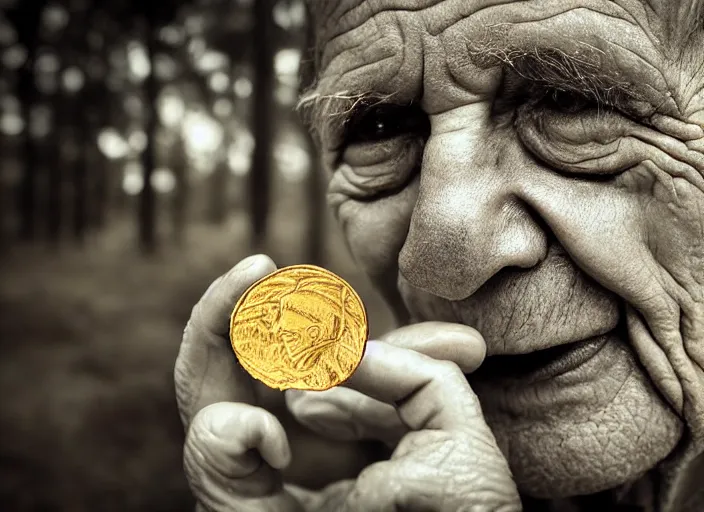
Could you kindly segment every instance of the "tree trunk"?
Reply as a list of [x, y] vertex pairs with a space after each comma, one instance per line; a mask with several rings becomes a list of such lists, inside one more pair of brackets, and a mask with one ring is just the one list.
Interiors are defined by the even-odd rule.
[[25, 63], [19, 71], [17, 86], [17, 94], [22, 106], [22, 113], [25, 124], [23, 147], [24, 170], [19, 187], [18, 209], [20, 223], [19, 230], [20, 237], [25, 240], [31, 240], [36, 237], [37, 225], [37, 204], [36, 200], [37, 176], [37, 167], [36, 148], [28, 127], [32, 108], [36, 103], [39, 94], [34, 77], [34, 65], [40, 32], [41, 15], [47, 0], [18, 2], [14, 8], [8, 10], [6, 14], [16, 27], [20, 43], [27, 49], [27, 58]]
[[92, 106], [84, 104], [83, 108], [79, 107], [76, 120], [78, 124], [77, 129], [77, 142], [79, 146], [78, 156], [73, 164], [73, 185], [74, 197], [72, 229], [74, 240], [81, 245], [84, 243], [88, 222], [88, 177], [89, 179], [88, 146], [90, 143], [90, 130], [85, 109]]
[[[311, 167], [306, 189], [309, 209], [308, 214], [308, 224], [306, 256], [308, 262], [321, 266], [325, 265], [325, 216], [326, 212], [324, 200], [325, 188], [325, 178], [314, 140], [310, 133], [306, 130], [307, 149], [311, 159]], [[315, 35], [311, 23], [307, 27], [301, 70], [300, 82], [301, 92], [313, 84], [316, 72], [314, 62]], [[311, 13], [308, 11], [308, 19], [311, 20]]]
[[271, 160], [271, 150], [273, 135], [272, 125], [273, 89], [274, 85], [273, 54], [274, 50], [273, 39], [272, 0], [257, 0], [254, 4], [254, 15], [255, 21], [253, 39], [255, 74], [254, 79], [253, 118], [253, 133], [256, 143], [252, 160], [252, 171], [250, 175], [250, 202], [253, 242], [254, 247], [259, 247], [265, 241], [269, 203]]
[[175, 182], [175, 187], [172, 199], [172, 216], [174, 239], [175, 243], [180, 246], [184, 243], [186, 230], [186, 224], [189, 196], [189, 182], [187, 173], [186, 158], [184, 147], [184, 141], [179, 137], [171, 154], [172, 162], [170, 166], [174, 174]]
[[228, 148], [230, 143], [229, 136], [225, 135], [224, 149], [218, 152], [218, 161], [214, 170], [210, 178], [210, 183], [209, 220], [214, 224], [220, 225], [225, 221], [228, 211], [228, 187], [230, 175], [226, 148]]
[[54, 109], [55, 117], [55, 123], [50, 136], [52, 140], [49, 145], [49, 150], [53, 156], [48, 163], [47, 202], [46, 210], [47, 232], [47, 239], [51, 245], [58, 245], [61, 235], [61, 227], [63, 223], [63, 170], [64, 162], [61, 147], [62, 147], [61, 134], [63, 128], [60, 124], [62, 118], [60, 105], [64, 99], [57, 95]]
[[156, 112], [155, 112], [158, 93], [158, 87], [154, 70], [155, 41], [157, 26], [154, 9], [145, 1], [145, 39], [148, 58], [151, 66], [151, 71], [144, 82], [145, 92], [145, 114], [146, 118], [145, 129], [147, 140], [147, 145], [142, 155], [143, 177], [143, 188], [140, 195], [139, 208], [139, 223], [140, 245], [144, 253], [154, 253], [157, 247], [156, 212], [156, 195], [151, 183], [152, 174], [156, 165], [156, 135], [158, 126]]
[[36, 146], [29, 130], [29, 122], [32, 110], [38, 99], [39, 95], [34, 78], [33, 64], [36, 53], [36, 40], [33, 46], [28, 49], [29, 53], [26, 65], [19, 73], [18, 88], [18, 94], [22, 107], [22, 114], [25, 124], [23, 139], [23, 153], [24, 171], [21, 178], [19, 194], [20, 237], [24, 240], [33, 240], [36, 235], [37, 216], [36, 207], [36, 197], [38, 165], [36, 150]]
[[311, 168], [307, 183], [308, 222], [307, 243], [306, 251], [307, 261], [314, 265], [324, 266], [325, 252], [324, 242], [325, 238], [325, 216], [326, 212], [324, 203], [325, 189], [325, 183], [323, 171], [313, 142], [312, 137], [308, 136], [308, 148], [311, 159]]
[[96, 105], [100, 105], [93, 122], [92, 139], [89, 148], [92, 154], [93, 165], [90, 172], [94, 175], [93, 183], [94, 191], [92, 203], [93, 207], [91, 217], [91, 222], [96, 229], [101, 229], [105, 227], [113, 204], [115, 175], [119, 175], [117, 165], [100, 153], [96, 143], [98, 131], [107, 126], [119, 125], [119, 118], [114, 98], [107, 89], [104, 83], [101, 83], [99, 92], [96, 96]]
[[92, 141], [95, 140], [95, 126], [90, 126], [90, 132], [92, 139], [87, 142], [85, 149], [85, 155], [86, 167], [89, 175], [87, 197], [88, 195], [87, 208], [87, 230], [90, 232], [95, 232], [104, 225], [104, 215], [106, 167], [96, 146]]

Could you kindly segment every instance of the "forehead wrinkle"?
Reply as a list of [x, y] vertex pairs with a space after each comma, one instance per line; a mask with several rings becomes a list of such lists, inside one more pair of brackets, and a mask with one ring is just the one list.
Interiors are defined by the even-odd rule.
[[[651, 29], [657, 27], [661, 45], [668, 45], [670, 51], [675, 50], [675, 54], [691, 43], [693, 34], [704, 32], [704, 0], [613, 0], [625, 4], [639, 3], [646, 12]], [[641, 23], [641, 27], [645, 30], [645, 26]]]
[[[312, 0], [314, 4], [328, 4], [327, 8], [320, 10], [320, 16], [315, 18], [316, 27], [323, 41], [328, 41], [362, 24], [367, 20], [384, 11], [391, 11], [395, 10], [408, 12], [421, 11], [439, 3], [447, 2], [446, 0], [353, 0], [337, 2], [326, 0]], [[472, 2], [477, 0], [468, 0]]]
[[[651, 43], [651, 47], [663, 58], [665, 53], [660, 45], [664, 43], [662, 39], [665, 22], [658, 13], [664, 15], [667, 2], [655, 0], [606, 0], [602, 3], [596, 0], [586, 0], [574, 3], [575, 7], [592, 5], [592, 10], [607, 15], [610, 11], [613, 18], [620, 18], [638, 28]], [[322, 91], [312, 88], [301, 100], [300, 109], [310, 124], [321, 126], [324, 122], [334, 126], [348, 114], [359, 99], [379, 99], [379, 95], [363, 88], [361, 83], [359, 89], [353, 90], [356, 84], [348, 83], [339, 94], [329, 94], [333, 89]], [[385, 0], [374, 1], [354, 0], [339, 2], [327, 2], [320, 0], [312, 0], [326, 7], [323, 12], [333, 16], [336, 22], [327, 24], [334, 27], [337, 32], [343, 32], [345, 23], [340, 22], [344, 18], [354, 25], [358, 26], [376, 17], [373, 13], [401, 7], [410, 0]], [[603, 70], [591, 68], [578, 61], [567, 60], [566, 78], [573, 76], [568, 72], [581, 73], [578, 77], [589, 79], [581, 84], [587, 86], [609, 84], [609, 78]], [[462, 11], [473, 11], [481, 4], [494, 4], [486, 10], [494, 10], [503, 12], [504, 7], [522, 9], [519, 2], [510, 7], [511, 2], [506, 0], [464, 0]], [[677, 2], [678, 17], [693, 17], [682, 13], [701, 12], [704, 0], [672, 0]], [[423, 0], [413, 3], [415, 8], [407, 9], [413, 11], [435, 6], [432, 10], [440, 12], [447, 4], [449, 13], [459, 4], [452, 0], [446, 0], [442, 5], [438, 5], [439, 0]], [[541, 10], [541, 0], [525, 2], [526, 9]], [[652, 90], [653, 95], [659, 92], [647, 83], [639, 83], [640, 88]], [[610, 4], [619, 11], [614, 11], [606, 7]], [[544, 54], [538, 56], [545, 64]], [[544, 5], [557, 4], [548, 0]], [[659, 75], [668, 70], [660, 68]], [[645, 59], [646, 65], [651, 63], [651, 59]], [[624, 51], [633, 51], [626, 47], [622, 47]], [[555, 48], [559, 54], [559, 45], [555, 45]], [[426, 13], [418, 13], [422, 18]], [[542, 73], [546, 69], [537, 69]], [[694, 16], [698, 21], [701, 17]], [[650, 66], [656, 69], [660, 66]], [[554, 70], [554, 66], [547, 71]]]

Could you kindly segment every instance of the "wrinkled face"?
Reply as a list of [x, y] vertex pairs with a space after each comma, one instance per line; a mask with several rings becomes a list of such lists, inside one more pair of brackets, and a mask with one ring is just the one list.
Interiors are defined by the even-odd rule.
[[667, 456], [683, 438], [701, 443], [704, 420], [704, 89], [704, 6], [697, 0], [421, 0], [355, 0], [320, 2], [315, 6], [319, 56], [319, 81], [303, 103], [319, 136], [324, 162], [331, 178], [328, 197], [355, 258], [403, 319], [457, 321], [477, 328], [485, 337], [489, 356], [482, 370], [468, 377], [523, 492], [537, 496], [563, 496], [595, 492], [633, 480]]

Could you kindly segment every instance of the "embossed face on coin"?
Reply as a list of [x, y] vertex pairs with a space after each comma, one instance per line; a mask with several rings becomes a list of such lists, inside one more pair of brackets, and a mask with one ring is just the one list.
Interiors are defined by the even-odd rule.
[[322, 268], [310, 265], [296, 265], [281, 269], [256, 282], [241, 296], [232, 313], [230, 329], [231, 343], [241, 365], [256, 379], [275, 389], [325, 390], [344, 382], [355, 370], [362, 358], [368, 335], [368, 323], [363, 303], [351, 286], [338, 276]]

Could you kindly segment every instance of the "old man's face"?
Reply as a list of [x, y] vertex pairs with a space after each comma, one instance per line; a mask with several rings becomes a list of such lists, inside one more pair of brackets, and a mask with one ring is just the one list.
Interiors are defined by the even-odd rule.
[[562, 496], [595, 492], [633, 480], [678, 448], [680, 440], [700, 451], [704, 430], [704, 123], [704, 2], [693, 0], [461, 0], [355, 0], [332, 2], [314, 2], [319, 50], [319, 81], [303, 102], [319, 136], [325, 164], [331, 176], [328, 196], [357, 262], [373, 278], [402, 319], [454, 321], [474, 326], [485, 336], [489, 358], [477, 374], [468, 376], [522, 492], [539, 496]]

